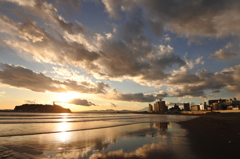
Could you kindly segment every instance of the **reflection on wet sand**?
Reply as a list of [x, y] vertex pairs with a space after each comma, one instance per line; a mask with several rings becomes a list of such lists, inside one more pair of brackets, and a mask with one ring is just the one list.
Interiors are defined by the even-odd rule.
[[187, 139], [184, 136], [186, 132], [174, 123], [165, 122], [163, 123], [141, 123], [132, 125], [101, 129], [97, 130], [91, 130], [75, 132], [63, 132], [69, 129], [69, 124], [63, 123], [60, 124], [58, 130], [64, 131], [60, 133], [41, 135], [25, 136], [17, 143], [17, 136], [10, 139], [15, 141], [14, 146], [5, 144], [5, 148], [13, 149], [16, 152], [20, 152], [24, 151], [28, 157], [32, 156], [46, 158], [73, 158], [86, 159], [84, 158], [97, 159], [104, 158], [109, 159], [116, 158], [121, 159], [128, 158], [143, 159], [166, 158], [196, 158], [189, 151], [189, 147]]
[[57, 131], [61, 131], [62, 132], [58, 133], [55, 135], [56, 139], [57, 139], [61, 142], [67, 142], [71, 136], [71, 133], [64, 132], [70, 130], [71, 127], [72, 126], [68, 124], [70, 123], [63, 122], [59, 124], [57, 128]]
[[169, 123], [170, 122], [164, 122], [160, 123], [155, 123], [155, 126], [159, 129], [163, 131], [167, 130]]

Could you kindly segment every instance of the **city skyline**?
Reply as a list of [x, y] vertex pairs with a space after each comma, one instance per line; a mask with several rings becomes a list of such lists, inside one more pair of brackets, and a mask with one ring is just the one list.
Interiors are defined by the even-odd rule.
[[127, 1], [121, 0], [117, 1], [99, 0], [71, 0], [67, 1], [57, 0], [32, 0], [28, 1], [20, 0], [2, 0], [0, 5], [0, 102], [1, 109], [12, 109], [17, 105], [28, 103], [39, 103], [48, 104], [54, 101], [59, 104], [74, 111], [99, 110], [113, 109], [118, 110], [139, 110], [145, 108], [148, 104], [163, 98], [167, 105], [186, 102], [200, 104], [212, 99], [229, 98], [240, 98], [240, 59], [239, 46], [240, 29], [239, 22], [240, 2], [236, 0], [215, 0], [211, 1], [205, 0], [186, 0], [178, 1], [174, 0], [166, 1], [149, 0]]

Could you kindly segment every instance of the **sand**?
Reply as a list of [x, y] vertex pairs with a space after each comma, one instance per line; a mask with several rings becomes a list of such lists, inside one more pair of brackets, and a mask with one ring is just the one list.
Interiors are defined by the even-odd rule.
[[200, 117], [189, 121], [179, 122], [180, 126], [188, 131], [187, 136], [190, 140], [192, 145], [191, 148], [193, 152], [197, 154], [201, 158], [208, 159], [206, 158], [217, 159], [240, 159], [240, 113], [212, 113], [208, 114], [204, 114], [198, 115]]
[[28, 157], [25, 155], [21, 153], [19, 153], [11, 149], [6, 148], [8, 147], [0, 146], [0, 158], [3, 159], [30, 159], [30, 157]]
[[[207, 114], [195, 115], [200, 117], [188, 121], [180, 122], [181, 127], [187, 130], [187, 136], [190, 140], [190, 146], [191, 150], [183, 152], [180, 147], [180, 152], [178, 158], [180, 158], [180, 155], [187, 156], [185, 153], [190, 152], [200, 158], [209, 159], [240, 159], [240, 113], [228, 113], [224, 114], [216, 113]], [[0, 158], [11, 159], [24, 159], [33, 158], [28, 154], [39, 154], [35, 149], [31, 149], [31, 147], [23, 147], [22, 145], [20, 150], [18, 146], [12, 145], [0, 145]], [[99, 134], [105, 134], [106, 129], [101, 129], [97, 131], [103, 131]], [[77, 145], [82, 145], [82, 142], [76, 142]], [[144, 149], [147, 154], [152, 151], [149, 150], [147, 151]], [[176, 144], [178, 146], [185, 143], [180, 142], [182, 143]], [[119, 158], [124, 158], [125, 153], [123, 156], [119, 156]], [[120, 130], [123, 127], [115, 127]], [[168, 147], [173, 147], [173, 145], [169, 144]], [[97, 141], [102, 141], [97, 138], [96, 142]], [[160, 151], [156, 151], [158, 155]], [[75, 143], [71, 143], [72, 146]], [[173, 149], [178, 149], [179, 147], [175, 148]], [[176, 141], [174, 140], [168, 140], [171, 141]], [[72, 133], [77, 133], [76, 131]], [[95, 145], [95, 142], [92, 143]]]

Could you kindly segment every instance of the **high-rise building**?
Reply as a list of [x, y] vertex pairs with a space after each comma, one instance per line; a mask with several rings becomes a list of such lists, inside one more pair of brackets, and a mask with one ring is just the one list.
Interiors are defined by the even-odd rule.
[[190, 104], [188, 103], [184, 103], [184, 110], [186, 111], [190, 111]]
[[224, 103], [228, 100], [224, 99], [221, 99], [221, 97], [219, 100], [215, 99], [216, 100], [209, 100], [208, 102], [210, 107], [211, 106], [212, 106], [213, 103]]
[[162, 100], [158, 101], [155, 103], [154, 104], [154, 111], [157, 112], [163, 113], [168, 111], [168, 107], [166, 106], [165, 101], [160, 101]]
[[155, 104], [154, 102], [154, 112], [159, 112], [160, 111], [159, 106], [157, 101]]
[[191, 107], [191, 111], [199, 111], [200, 110], [200, 106], [198, 105], [192, 105]]
[[206, 102], [204, 102], [204, 110], [207, 110], [208, 104], [207, 106]]
[[149, 103], [148, 112], [153, 112], [153, 106], [150, 104]]
[[212, 110], [218, 110], [219, 108], [219, 104], [221, 103], [212, 103]]

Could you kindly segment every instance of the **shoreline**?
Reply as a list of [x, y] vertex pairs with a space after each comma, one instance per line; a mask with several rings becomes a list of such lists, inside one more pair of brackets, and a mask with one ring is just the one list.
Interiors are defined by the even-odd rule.
[[194, 153], [199, 154], [199, 158], [205, 158], [224, 159], [228, 158], [235, 159], [240, 158], [240, 113], [211, 113], [209, 114], [198, 114], [199, 118], [196, 118], [188, 121], [178, 122], [182, 128], [187, 129], [187, 136], [190, 140], [191, 144], [191, 148]]
[[[170, 134], [168, 140], [163, 139], [163, 141], [171, 141], [170, 143], [166, 142], [165, 144], [169, 149], [163, 152], [169, 153], [172, 150], [176, 149], [177, 158], [183, 158], [183, 156], [188, 156], [192, 154], [197, 158], [212, 159], [224, 159], [228, 158], [235, 159], [240, 159], [240, 113], [208, 113], [206, 114], [160, 114], [163, 115], [174, 115], [173, 119], [177, 119], [182, 122], [175, 122], [179, 129], [180, 127], [184, 129], [184, 134], [179, 134], [181, 139], [181, 135], [183, 135], [184, 139], [188, 139], [187, 142], [187, 151], [184, 151], [185, 140], [177, 140], [173, 136], [172, 140]], [[18, 155], [26, 152], [26, 154], [34, 154], [40, 152], [48, 151], [48, 148], [44, 149], [41, 148], [45, 146], [33, 146], [32, 143], [36, 142], [37, 143], [40, 141], [32, 138], [31, 145], [25, 144], [21, 144], [17, 146], [12, 142], [8, 144], [2, 145], [0, 147], [0, 158], [16, 158]], [[130, 126], [125, 130], [130, 130], [134, 132], [132, 128], [135, 128], [137, 133], [135, 135], [131, 131], [129, 138], [132, 136], [139, 137], [140, 134], [141, 137], [146, 137], [145, 129], [139, 131], [139, 127]], [[83, 135], [79, 135], [79, 141], [75, 139], [67, 141], [71, 144], [74, 143], [87, 143], [80, 138]], [[193, 116], [198, 117], [193, 119], [185, 121], [180, 120], [182, 116]], [[93, 147], [99, 142], [105, 144], [105, 140], [98, 140], [103, 138], [101, 135], [96, 137], [97, 141], [93, 143]], [[84, 132], [80, 132], [79, 129], [71, 132], [73, 133], [69, 136], [76, 136], [76, 134], [84, 134]], [[122, 133], [123, 130], [117, 126], [114, 132], [112, 131], [115, 137], [117, 131]], [[98, 129], [96, 134], [101, 134], [105, 134], [106, 129]], [[148, 152], [154, 153], [156, 149], [148, 149]], [[154, 139], [152, 134], [153, 130], [151, 130], [150, 136], [150, 140]], [[61, 146], [62, 141], [58, 139], [55, 139], [59, 144]], [[85, 141], [93, 140], [91, 136]], [[17, 158], [28, 158], [26, 155]], [[50, 144], [54, 137], [49, 138]], [[175, 140], [179, 142], [174, 144], [171, 143]], [[124, 137], [119, 133], [119, 134], [118, 138]], [[56, 137], [60, 137], [62, 136], [51, 134]], [[161, 129], [160, 125], [154, 127]], [[154, 148], [160, 148], [157, 150], [161, 150], [162, 146]], [[156, 151], [159, 156], [161, 151]], [[46, 142], [46, 138], [44, 136], [44, 142]], [[57, 155], [57, 149], [59, 146], [55, 148]], [[24, 138], [30, 139], [30, 136]], [[117, 138], [114, 137], [114, 140], [117, 141]], [[107, 143], [112, 140], [113, 142], [113, 139], [107, 141]], [[39, 136], [39, 139], [43, 138]], [[118, 156], [120, 157], [125, 158], [122, 156]], [[109, 136], [107, 134], [107, 139]]]

